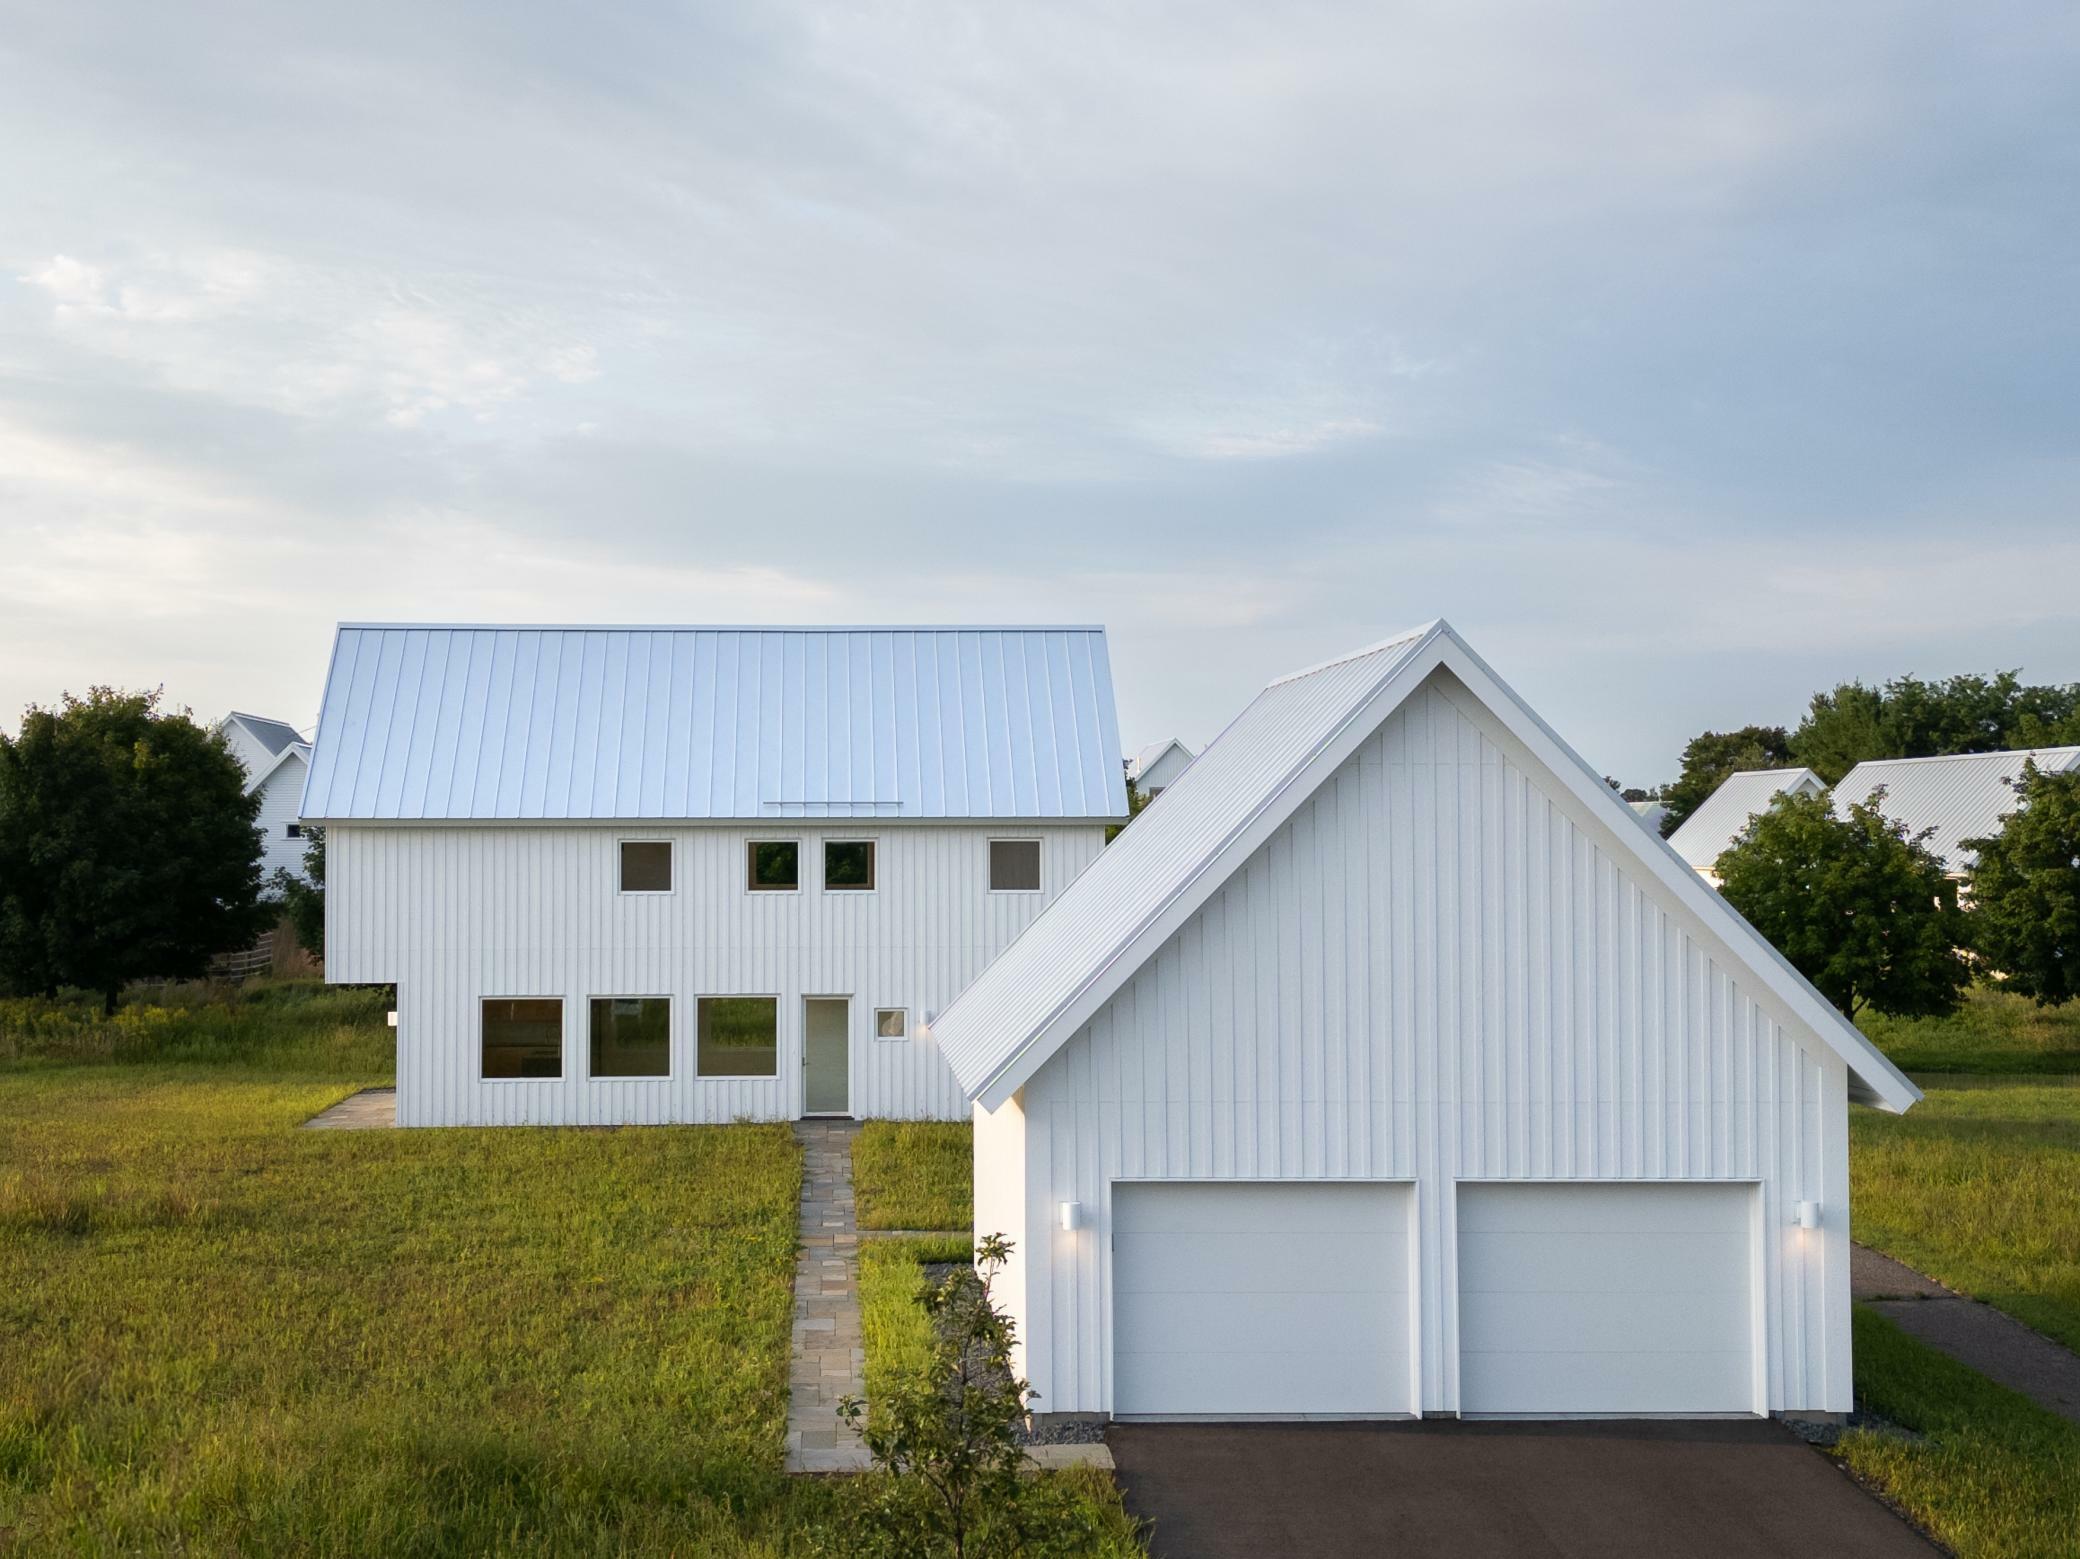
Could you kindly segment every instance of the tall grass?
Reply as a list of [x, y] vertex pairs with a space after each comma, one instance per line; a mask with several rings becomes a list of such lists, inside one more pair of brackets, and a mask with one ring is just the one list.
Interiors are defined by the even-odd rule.
[[394, 999], [387, 988], [332, 987], [313, 981], [255, 982], [244, 987], [196, 984], [136, 988], [112, 1017], [103, 1016], [98, 999], [0, 999], [0, 1062], [204, 1064], [242, 1066], [271, 1073], [332, 1074], [372, 1079], [394, 1074], [394, 1041], [385, 1016]]
[[1866, 1011], [1858, 1020], [1859, 1027], [1897, 1064], [1910, 1073], [1980, 1073], [2025, 1074], [2080, 1073], [2080, 1002], [2061, 1008], [2043, 1008], [2024, 997], [1980, 986], [1970, 992], [1960, 1012], [1945, 1018], [1897, 1019]]
[[967, 1230], [972, 1222], [972, 1126], [965, 1122], [903, 1121], [869, 1120], [853, 1140], [852, 1169], [859, 1226], [864, 1229]]

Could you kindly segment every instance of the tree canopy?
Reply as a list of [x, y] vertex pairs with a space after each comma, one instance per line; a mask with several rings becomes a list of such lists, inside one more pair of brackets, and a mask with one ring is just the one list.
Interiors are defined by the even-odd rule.
[[1692, 739], [1683, 750], [1680, 778], [1665, 788], [1662, 797], [1668, 808], [1660, 827], [1664, 837], [1670, 834], [1734, 772], [1785, 767], [1790, 757], [1786, 730], [1781, 727], [1752, 725], [1728, 732], [1707, 731]]
[[1716, 863], [1722, 895], [1843, 1013], [1852, 1018], [1867, 1006], [1900, 1017], [1944, 1015], [1957, 1009], [1971, 978], [1964, 919], [1942, 865], [1917, 838], [1880, 811], [1881, 790], [1867, 803], [1851, 803], [1846, 817], [1836, 817], [1831, 797], [1780, 795], [1769, 809], [1756, 815]]
[[219, 737], [182, 714], [159, 713], [159, 694], [96, 688], [84, 700], [67, 695], [57, 710], [31, 706], [16, 737], [0, 736], [0, 988], [31, 995], [71, 985], [100, 992], [111, 1011], [122, 986], [134, 979], [199, 977], [216, 953], [250, 944], [264, 927], [270, 911], [259, 903], [261, 838], [255, 824], [259, 798], [245, 794], [245, 773]]
[[2016, 671], [2001, 671], [1990, 678], [1966, 673], [1935, 682], [1904, 675], [1875, 688], [1853, 681], [1814, 695], [1806, 715], [1788, 739], [1790, 760], [1814, 770], [1831, 786], [1858, 763], [1869, 759], [1931, 756], [2080, 742], [2080, 685], [2024, 685]]
[[2080, 773], [2051, 774], [2031, 761], [2016, 784], [2018, 806], [1993, 836], [1963, 842], [1978, 855], [1971, 881], [1974, 947], [2007, 988], [2032, 997], [2041, 1005], [2055, 1005], [2080, 996]]

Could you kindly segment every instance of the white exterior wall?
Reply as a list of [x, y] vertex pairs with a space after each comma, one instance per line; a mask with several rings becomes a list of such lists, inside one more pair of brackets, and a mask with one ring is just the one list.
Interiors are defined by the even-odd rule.
[[[966, 1118], [968, 1104], [923, 1028], [1103, 847], [1104, 825], [902, 825], [885, 822], [806, 828], [799, 819], [777, 826], [331, 824], [327, 831], [327, 978], [338, 983], [397, 983], [399, 1120], [406, 1125], [663, 1123], [795, 1118], [801, 1113], [803, 997], [851, 997], [851, 1108], [857, 1116]], [[587, 1081], [587, 999], [612, 995], [672, 996], [672, 1077]], [[779, 1073], [774, 1079], [696, 1079], [694, 1003], [698, 995], [773, 995], [779, 998]], [[481, 1080], [479, 1001], [492, 996], [561, 996], [566, 1043], [560, 1080]], [[657, 896], [618, 893], [618, 841], [625, 838], [674, 840], [674, 892]], [[823, 891], [820, 847], [824, 838], [877, 839], [877, 889], [867, 893]], [[994, 837], [1042, 840], [1041, 892], [988, 892], [988, 841]], [[747, 891], [747, 842], [799, 838], [804, 889], [785, 893]], [[872, 1037], [875, 1007], [906, 1007], [911, 1037], [897, 1042]]]
[[290, 756], [282, 761], [260, 788], [261, 803], [255, 824], [263, 833], [262, 878], [271, 878], [275, 870], [284, 869], [298, 877], [305, 877], [305, 839], [287, 837], [287, 825], [298, 821], [300, 803], [308, 766], [301, 756]]
[[[1005, 1312], [1019, 1317], [1029, 1312], [1027, 1245], [1030, 1237], [1047, 1238], [1046, 1227], [1029, 1228], [1021, 1167], [1029, 1144], [1022, 1101], [1015, 1097], [993, 1113], [974, 1106], [974, 1234], [978, 1238], [993, 1234], [1003, 1234], [1011, 1243], [1011, 1256], [993, 1284], [993, 1295]], [[1011, 1367], [1014, 1375], [1024, 1374], [1026, 1342], [1021, 1328], [1014, 1342]], [[1051, 1411], [1050, 1404], [1035, 1404], [1039, 1411]]]
[[[1731, 956], [1645, 875], [1626, 869], [1616, 839], [1479, 706], [1442, 674], [1416, 693], [1024, 1088], [1028, 1261], [1019, 1325], [1043, 1411], [1111, 1412], [1110, 1188], [1118, 1179], [1387, 1179], [1415, 1185], [1420, 1410], [1459, 1410], [1455, 1187], [1472, 1179], [1742, 1181], [1760, 1183], [1758, 1410], [1849, 1408], [1847, 1068], [1833, 1051], [1729, 975]], [[1071, 1199], [1092, 1207], [1091, 1229], [1061, 1232], [1053, 1208]], [[1797, 1200], [1819, 1201], [1824, 1227], [1805, 1235], [1791, 1226]], [[978, 1181], [978, 1210], [1005, 1194]]]

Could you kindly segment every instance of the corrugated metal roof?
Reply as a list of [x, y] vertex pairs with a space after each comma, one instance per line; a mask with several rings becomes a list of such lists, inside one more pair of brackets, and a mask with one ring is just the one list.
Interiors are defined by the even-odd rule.
[[2018, 809], [2017, 797], [2006, 781], [2020, 778], [2025, 761], [2034, 757], [2039, 767], [2056, 773], [2080, 769], [2080, 746], [2060, 747], [1906, 759], [1873, 760], [1858, 764], [1834, 789], [1837, 808], [1868, 800], [1880, 785], [1886, 791], [1880, 810], [1905, 825], [1910, 835], [1933, 829], [1927, 845], [1954, 873], [1969, 870], [1976, 860], [1973, 852], [1961, 848], [1961, 840], [1990, 836], [1998, 830], [2001, 817]]
[[1753, 816], [1766, 810], [1779, 793], [1816, 795], [1826, 788], [1820, 776], [1807, 767], [1740, 772], [1730, 775], [1675, 831], [1666, 842], [1694, 869], [1709, 870]]
[[884, 628], [598, 627], [344, 624], [338, 629], [302, 811], [310, 820], [405, 819], [1121, 818], [1127, 810], [1106, 635], [1099, 627]]

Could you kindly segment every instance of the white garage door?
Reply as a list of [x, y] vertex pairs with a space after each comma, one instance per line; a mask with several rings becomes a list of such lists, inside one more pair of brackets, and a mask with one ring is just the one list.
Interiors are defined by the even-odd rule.
[[1458, 1189], [1461, 1403], [1464, 1413], [1591, 1414], [1752, 1412], [1757, 1405], [1753, 1373], [1752, 1217], [1756, 1192], [1751, 1186], [1569, 1184], [1530, 1186], [1463, 1185]]
[[1120, 1415], [1388, 1415], [1412, 1412], [1410, 1365], [1410, 1192], [1404, 1185], [1333, 1183], [1198, 1183], [1118, 1184], [1113, 1189], [1114, 1413]]

